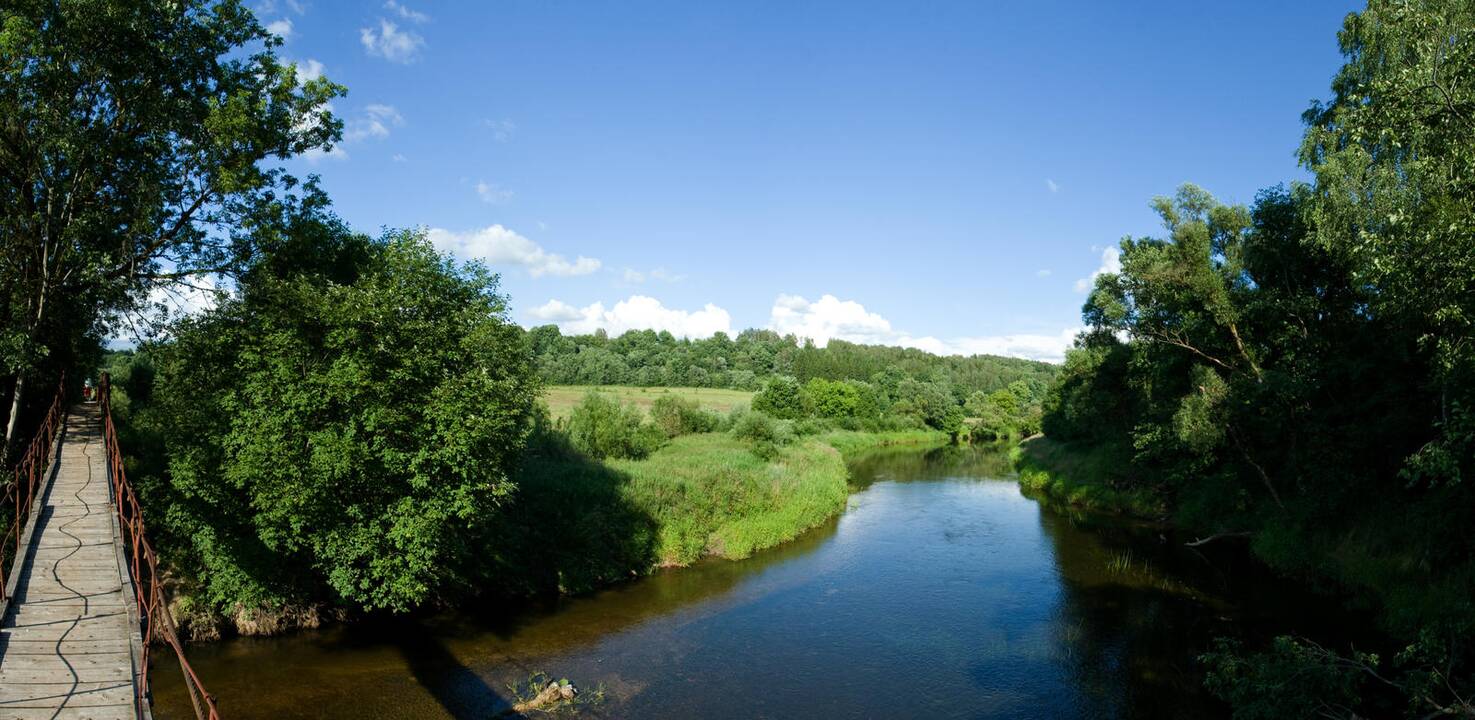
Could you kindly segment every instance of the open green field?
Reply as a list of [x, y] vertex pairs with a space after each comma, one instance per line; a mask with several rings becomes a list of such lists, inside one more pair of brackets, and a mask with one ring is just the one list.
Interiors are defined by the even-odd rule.
[[633, 404], [647, 412], [656, 399], [668, 395], [675, 395], [696, 401], [703, 408], [725, 415], [735, 407], [749, 405], [754, 393], [747, 391], [707, 388], [675, 387], [595, 386], [572, 385], [553, 385], [546, 388], [545, 397], [553, 418], [565, 418], [591, 389], [628, 404]]

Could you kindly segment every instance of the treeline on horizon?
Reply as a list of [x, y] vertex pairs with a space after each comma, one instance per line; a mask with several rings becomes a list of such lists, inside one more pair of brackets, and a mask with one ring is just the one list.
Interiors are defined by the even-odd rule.
[[1210, 687], [1234, 705], [1236, 718], [1313, 717], [1475, 717], [1475, 316], [1475, 4], [1465, 1], [1375, 2], [1347, 18], [1339, 38], [1346, 62], [1332, 81], [1333, 98], [1308, 109], [1299, 159], [1315, 180], [1267, 189], [1249, 207], [1225, 205], [1191, 184], [1152, 203], [1166, 228], [1163, 236], [1123, 239], [1120, 272], [1100, 275], [1082, 313], [1087, 327], [1045, 403], [1045, 435], [1094, 456], [1111, 488], [1156, 497], [1170, 506], [1175, 522], [1219, 543], [1248, 537], [1251, 549], [1274, 567], [1374, 610], [1397, 647], [1380, 657], [1367, 648], [1327, 647], [1304, 638], [1282, 638], [1267, 652], [1246, 653], [1229, 639], [1207, 656]]
[[581, 335], [564, 335], [555, 324], [532, 327], [528, 333], [540, 373], [548, 384], [587, 385], [683, 386], [759, 390], [771, 376], [789, 376], [804, 384], [811, 379], [869, 381], [888, 371], [942, 386], [960, 405], [976, 392], [991, 393], [1018, 381], [1042, 387], [1055, 377], [1060, 366], [1044, 362], [990, 355], [941, 356], [912, 348], [860, 344], [834, 339], [821, 348], [808, 339], [761, 329], [745, 329], [732, 338], [721, 331], [708, 338], [679, 338], [666, 331], [632, 330], [613, 338], [603, 331]]

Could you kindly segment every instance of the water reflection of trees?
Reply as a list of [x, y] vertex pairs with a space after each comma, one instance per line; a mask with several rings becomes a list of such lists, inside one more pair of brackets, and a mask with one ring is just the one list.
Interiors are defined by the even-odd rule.
[[856, 487], [865, 487], [877, 481], [908, 482], [929, 481], [950, 478], [1008, 478], [1014, 474], [1005, 445], [944, 445], [922, 451], [913, 446], [900, 446], [884, 447], [868, 451], [849, 462], [851, 484]]
[[[1066, 672], [1086, 706], [1108, 709], [1107, 715], [1138, 717], [1216, 717], [1226, 715], [1225, 709], [1201, 690], [1201, 675], [1194, 660], [1214, 634], [1223, 633], [1225, 621], [1204, 593], [1169, 573], [1174, 563], [1165, 540], [1150, 529], [1119, 526], [1102, 535], [1100, 526], [1087, 531], [1069, 517], [1042, 508], [1039, 525], [1052, 546], [1061, 587], [1056, 623], [1054, 662]], [[1119, 559], [1130, 550], [1131, 566]]]

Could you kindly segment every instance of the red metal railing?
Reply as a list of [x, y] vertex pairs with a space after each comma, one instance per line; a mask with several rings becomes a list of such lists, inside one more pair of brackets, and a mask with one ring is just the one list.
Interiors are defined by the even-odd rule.
[[105, 372], [101, 378], [99, 393], [109, 474], [129, 572], [132, 580], [139, 612], [142, 640], [141, 678], [137, 685], [136, 702], [141, 715], [149, 700], [149, 652], [154, 640], [160, 640], [174, 651], [197, 717], [202, 720], [219, 720], [219, 715], [213, 697], [208, 694], [186, 658], [165, 598], [155, 553], [146, 537], [142, 511], [132, 488], [126, 477], [116, 431], [111, 414], [109, 377]]
[[25, 551], [21, 544], [25, 526], [29, 518], [37, 489], [48, 468], [63, 416], [64, 380], [58, 389], [44, 420], [15, 469], [12, 481], [6, 486], [3, 500], [0, 500], [0, 510], [11, 508], [9, 527], [0, 546], [0, 600], [6, 600], [7, 569], [16, 570]]

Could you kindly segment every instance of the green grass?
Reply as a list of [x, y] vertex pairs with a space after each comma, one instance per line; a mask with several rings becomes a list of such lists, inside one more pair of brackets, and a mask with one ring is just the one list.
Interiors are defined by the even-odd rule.
[[844, 509], [847, 493], [847, 470], [837, 450], [817, 441], [802, 441], [784, 448], [772, 463], [759, 459], [746, 444], [723, 433], [682, 436], [644, 460], [614, 460], [607, 465], [630, 478], [622, 492], [632, 505], [650, 515], [656, 526], [655, 561], [662, 566], [685, 565], [709, 554], [734, 560], [792, 539]]
[[948, 436], [944, 433], [931, 429], [878, 432], [874, 433], [857, 431], [837, 430], [819, 435], [818, 439], [837, 450], [847, 458], [873, 448], [901, 445], [940, 445], [948, 442]]
[[734, 407], [750, 405], [753, 393], [748, 391], [707, 388], [609, 386], [555, 385], [547, 387], [544, 395], [553, 418], [565, 418], [591, 389], [627, 404], [633, 404], [648, 413], [650, 406], [663, 395], [674, 395], [695, 401], [703, 408], [722, 414], [730, 412]]
[[1143, 490], [1122, 490], [1114, 487], [1113, 477], [1122, 470], [1122, 460], [1101, 448], [1077, 448], [1043, 437], [1036, 437], [1023, 442], [1012, 452], [1021, 489], [1028, 494], [1041, 495], [1074, 506], [1091, 510], [1154, 519], [1162, 518], [1166, 511], [1161, 500]]

